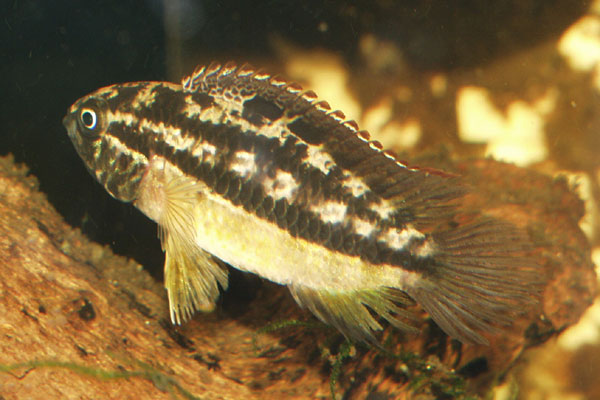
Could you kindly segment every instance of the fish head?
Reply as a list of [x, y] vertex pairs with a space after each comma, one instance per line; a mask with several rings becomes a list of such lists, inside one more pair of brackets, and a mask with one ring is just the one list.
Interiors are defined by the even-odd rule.
[[114, 198], [127, 202], [132, 201], [136, 199], [140, 181], [148, 164], [147, 156], [141, 149], [145, 140], [140, 132], [135, 115], [132, 111], [132, 99], [150, 83], [141, 83], [114, 85], [99, 89], [92, 93], [77, 100], [68, 110], [63, 122], [69, 137], [88, 170], [105, 188]]

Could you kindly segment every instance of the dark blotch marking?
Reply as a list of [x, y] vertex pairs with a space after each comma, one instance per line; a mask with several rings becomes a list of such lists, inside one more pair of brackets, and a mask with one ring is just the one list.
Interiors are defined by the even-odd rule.
[[307, 152], [307, 146], [302, 143], [298, 143], [298, 139], [292, 136], [288, 136], [282, 146], [275, 148], [273, 152], [273, 162], [281, 169], [293, 173], [297, 173]]
[[303, 168], [300, 172], [299, 178], [303, 186], [309, 186], [313, 191], [318, 190], [322, 182], [321, 181], [325, 175], [318, 169], [314, 168]]
[[[108, 140], [104, 139], [101, 143], [101, 151], [99, 157], [94, 163], [94, 169], [98, 168], [104, 171], [103, 179], [99, 182], [104, 185], [107, 190], [117, 198], [123, 201], [131, 201], [135, 197], [140, 179], [143, 173], [145, 166], [140, 163], [135, 163], [134, 159], [127, 153], [118, 154], [115, 150], [110, 148]], [[110, 124], [105, 136], [113, 136], [119, 139], [127, 148], [147, 154], [148, 150], [148, 144], [123, 124], [114, 122]]]
[[158, 123], [163, 122], [168, 125], [171, 121], [171, 118], [181, 112], [185, 107], [185, 96], [182, 91], [173, 89], [169, 87], [161, 85], [159, 85], [152, 90], [154, 96], [154, 101], [147, 107], [143, 108], [139, 111], [135, 111], [138, 118], [145, 118]]
[[245, 111], [242, 115], [242, 117], [255, 126], [259, 128], [266, 124], [263, 117], [259, 114], [247, 113]]
[[132, 158], [125, 154], [119, 154], [116, 161], [115, 166], [119, 171], [124, 171], [128, 169], [133, 160]]
[[214, 105], [214, 101], [213, 97], [203, 92], [199, 92], [197, 91], [191, 94], [193, 95], [191, 96], [192, 100], [202, 108], [209, 108], [213, 106]]
[[408, 253], [404, 252], [396, 251], [397, 252], [392, 252], [389, 256], [391, 263], [395, 265], [401, 265], [406, 266], [408, 267], [411, 263], [411, 259]]
[[182, 170], [189, 171], [193, 170], [197, 167], [199, 158], [188, 157], [186, 150], [175, 150], [173, 157], [175, 162]]
[[130, 105], [141, 90], [143, 90], [149, 84], [142, 84], [134, 86], [117, 86], [118, 95], [106, 100], [110, 109], [114, 112], [118, 108], [123, 105]]
[[[108, 176], [112, 170], [112, 162], [116, 154], [114, 150], [110, 148], [107, 140], [106, 139], [101, 142], [101, 150], [99, 155], [94, 161], [94, 165], [97, 169], [99, 167], [101, 170], [106, 172], [105, 176]], [[103, 181], [102, 184], [106, 184], [106, 181]], [[93, 174], [93, 167], [92, 172]]]
[[[106, 189], [114, 196], [121, 201], [131, 201], [135, 198], [144, 167], [137, 163], [133, 168], [123, 170], [117, 169], [113, 169], [109, 167], [104, 169], [105, 173], [104, 184]], [[130, 157], [124, 155], [121, 158]]]
[[283, 114], [283, 109], [273, 102], [266, 99], [260, 96], [256, 95], [252, 99], [246, 100], [243, 104], [242, 118], [257, 126], [261, 126], [265, 124], [265, 119], [273, 121], [279, 119]]
[[314, 125], [307, 121], [305, 117], [298, 117], [296, 120], [289, 124], [288, 123], [288, 128], [295, 134], [308, 143], [317, 145], [322, 143], [326, 135], [320, 127]]
[[79, 317], [83, 320], [86, 321], [90, 321], [96, 318], [96, 313], [91, 302], [86, 298], [82, 298], [84, 303], [77, 312]]
[[218, 125], [219, 129], [214, 130], [214, 136], [212, 141], [215, 146], [222, 151], [227, 148], [229, 143], [233, 140], [233, 136], [231, 135], [229, 130], [226, 125]]

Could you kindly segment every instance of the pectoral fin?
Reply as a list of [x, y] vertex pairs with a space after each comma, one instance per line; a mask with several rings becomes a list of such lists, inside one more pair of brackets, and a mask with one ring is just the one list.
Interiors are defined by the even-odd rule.
[[163, 211], [159, 220], [159, 235], [161, 239], [162, 247], [166, 254], [165, 265], [165, 286], [168, 292], [171, 319], [173, 323], [180, 324], [189, 319], [195, 311], [211, 311], [219, 294], [218, 284], [225, 289], [227, 288], [227, 270], [216, 261], [211, 255], [200, 248], [196, 243], [196, 229], [194, 215], [194, 208], [197, 203], [198, 189], [195, 181], [187, 178], [175, 178], [164, 185], [163, 190], [164, 201]]
[[166, 253], [165, 268], [165, 286], [168, 292], [171, 319], [174, 324], [181, 324], [190, 318], [195, 311], [212, 311], [219, 293], [218, 282], [223, 288], [227, 288], [227, 272], [209, 254], [197, 247], [186, 244], [184, 240], [173, 234], [165, 233], [164, 248]]

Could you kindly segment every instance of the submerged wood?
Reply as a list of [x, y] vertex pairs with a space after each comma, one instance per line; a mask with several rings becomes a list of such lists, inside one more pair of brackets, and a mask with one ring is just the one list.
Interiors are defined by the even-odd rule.
[[[262, 334], [258, 332], [277, 320], [315, 320], [296, 306], [285, 288], [265, 283], [250, 306], [237, 313], [221, 311], [199, 315], [181, 328], [170, 324], [166, 292], [142, 267], [85, 238], [80, 231], [67, 225], [38, 189], [36, 179], [27, 175], [26, 167], [15, 166], [11, 157], [0, 158], [0, 337], [0, 394], [4, 399], [91, 398], [116, 399], [137, 398], [170, 399], [174, 396], [223, 399], [281, 399], [330, 398], [330, 377], [337, 354], [347, 349], [338, 333], [315, 322], [316, 328], [297, 326]], [[419, 163], [442, 167], [461, 174], [476, 190], [464, 199], [464, 206], [484, 209], [497, 218], [504, 219], [527, 229], [534, 243], [536, 259], [549, 280], [539, 303], [509, 328], [490, 338], [491, 346], [465, 345], [450, 340], [429, 321], [423, 322], [421, 335], [400, 335], [397, 330], [387, 329], [381, 341], [399, 357], [359, 346], [348, 354], [341, 365], [336, 391], [339, 398], [360, 399], [376, 393], [387, 399], [421, 394], [430, 399], [446, 393], [458, 397], [466, 393], [485, 394], [491, 382], [509, 369], [526, 348], [543, 342], [577, 321], [595, 296], [595, 277], [588, 243], [577, 224], [584, 213], [581, 201], [570, 191], [567, 182], [487, 159], [456, 164], [445, 159], [432, 158]]]

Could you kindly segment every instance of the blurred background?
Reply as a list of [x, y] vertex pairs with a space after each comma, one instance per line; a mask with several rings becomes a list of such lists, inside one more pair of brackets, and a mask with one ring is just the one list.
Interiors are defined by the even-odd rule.
[[[247, 63], [301, 84], [355, 120], [375, 138], [407, 159], [421, 152], [446, 150], [456, 158], [489, 156], [553, 176], [566, 175], [586, 203], [586, 215], [580, 224], [593, 246], [596, 265], [600, 263], [600, 1], [532, 0], [388, 1], [232, 1], [204, 0], [89, 1], [0, 0], [0, 155], [13, 154], [18, 162], [26, 163], [51, 202], [72, 226], [80, 228], [88, 237], [138, 261], [158, 279], [162, 279], [163, 259], [154, 224], [132, 207], [113, 200], [88, 174], [66, 135], [60, 121], [72, 102], [99, 87], [120, 82], [147, 80], [165, 80], [178, 82], [198, 65], [213, 61]], [[580, 324], [528, 355], [525, 365], [515, 373], [523, 398], [600, 399], [600, 306], [597, 302]], [[512, 391], [505, 386], [497, 389], [498, 399]]]

